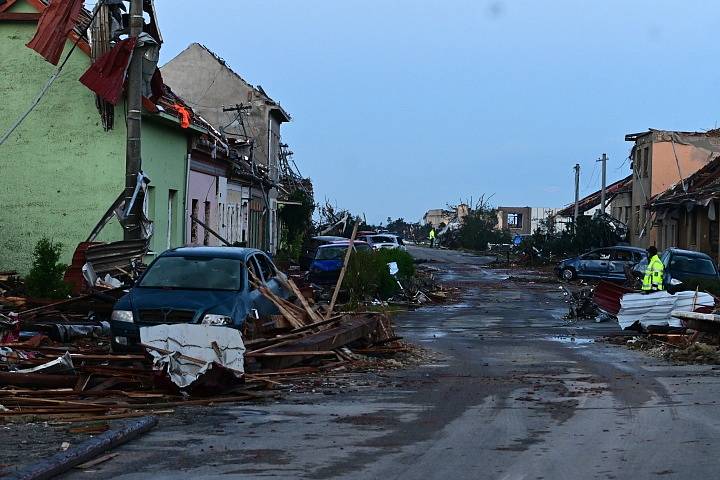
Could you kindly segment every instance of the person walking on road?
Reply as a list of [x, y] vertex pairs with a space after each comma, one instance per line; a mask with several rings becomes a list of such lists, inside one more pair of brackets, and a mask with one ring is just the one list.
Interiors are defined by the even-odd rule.
[[660, 291], [664, 289], [663, 281], [664, 275], [664, 265], [658, 256], [658, 252], [656, 246], [651, 246], [647, 248], [648, 258], [648, 263], [645, 272], [642, 284], [642, 291], [645, 293]]
[[434, 246], [436, 234], [434, 227], [431, 227], [430, 233], [429, 234], [430, 248], [433, 248]]

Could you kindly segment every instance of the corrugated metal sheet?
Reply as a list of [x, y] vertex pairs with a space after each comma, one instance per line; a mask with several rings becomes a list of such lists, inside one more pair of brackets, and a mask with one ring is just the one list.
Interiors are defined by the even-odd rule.
[[623, 295], [634, 292], [633, 290], [622, 286], [616, 283], [601, 281], [593, 291], [593, 302], [600, 310], [616, 317], [621, 307], [620, 302]]
[[55, 0], [43, 11], [38, 24], [37, 30], [33, 38], [26, 46], [36, 51], [52, 64], [57, 65], [61, 55], [68, 36], [75, 26], [83, 4], [83, 0]]
[[131, 261], [135, 259], [142, 259], [148, 250], [148, 240], [138, 240], [122, 241], [104, 244], [94, 245], [89, 247], [86, 252], [86, 261], [91, 263], [95, 271], [98, 275], [108, 273], [112, 275], [118, 273], [117, 266], [127, 271], [131, 268]]
[[620, 311], [617, 316], [621, 328], [626, 329], [638, 321], [645, 329], [649, 326], [657, 326], [682, 327], [680, 320], [671, 316], [672, 311], [692, 311], [698, 307], [704, 306], [709, 307], [714, 305], [714, 297], [707, 293], [690, 291], [680, 292], [672, 295], [665, 291], [648, 294], [636, 293], [625, 294], [622, 298]]

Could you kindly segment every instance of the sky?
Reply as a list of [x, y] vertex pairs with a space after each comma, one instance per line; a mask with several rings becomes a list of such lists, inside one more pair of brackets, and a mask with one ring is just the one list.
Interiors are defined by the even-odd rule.
[[283, 141], [289, 144], [301, 173], [313, 179], [316, 200], [349, 209], [376, 224], [390, 217], [418, 221], [427, 210], [486, 196], [494, 206], [560, 207], [574, 201], [574, 164], [581, 164], [581, 194], [588, 194], [600, 188], [599, 155], [608, 153], [608, 184], [629, 174], [629, 144], [623, 136], [652, 128], [700, 132], [717, 126], [719, 73], [715, 60], [720, 2], [655, 0], [302, 0], [155, 0], [164, 41], [160, 63], [165, 63], [194, 41], [208, 46], [250, 83], [260, 85], [294, 117], [282, 127]]

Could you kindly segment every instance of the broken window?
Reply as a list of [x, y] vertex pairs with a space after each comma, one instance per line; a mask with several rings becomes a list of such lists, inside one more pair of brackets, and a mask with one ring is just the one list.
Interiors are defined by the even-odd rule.
[[649, 148], [647, 147], [643, 149], [644, 153], [643, 158], [643, 177], [648, 177], [649, 163]]
[[640, 207], [636, 205], [634, 215], [634, 220], [635, 234], [639, 236], [641, 228], [640, 223]]
[[508, 213], [507, 218], [507, 223], [509, 228], [521, 228], [522, 226], [522, 214], [518, 213]]

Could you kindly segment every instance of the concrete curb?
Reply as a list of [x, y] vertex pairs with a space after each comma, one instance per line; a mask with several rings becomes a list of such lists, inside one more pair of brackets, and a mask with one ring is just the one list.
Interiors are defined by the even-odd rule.
[[123, 444], [148, 431], [158, 424], [158, 418], [150, 415], [138, 419], [124, 422], [119, 428], [105, 432], [75, 447], [56, 454], [40, 462], [22, 468], [16, 472], [10, 472], [9, 476], [3, 478], [9, 480], [42, 480], [49, 479], [66, 472], [76, 466], [91, 460], [105, 451]]

